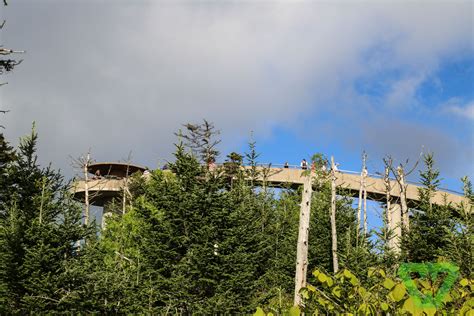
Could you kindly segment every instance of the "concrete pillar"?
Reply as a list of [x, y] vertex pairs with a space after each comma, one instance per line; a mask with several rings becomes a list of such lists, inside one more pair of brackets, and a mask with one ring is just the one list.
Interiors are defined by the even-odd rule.
[[297, 248], [297, 254], [295, 278], [295, 282], [294, 305], [297, 306], [301, 304], [301, 299], [299, 292], [302, 288], [306, 286], [306, 279], [308, 263], [308, 247], [310, 215], [311, 206], [312, 184], [312, 176], [307, 176], [304, 183], [302, 197], [302, 201], [300, 206], [299, 225]]
[[402, 233], [402, 222], [401, 205], [391, 202], [390, 207], [388, 215], [390, 219], [389, 221], [389, 228], [393, 233], [393, 238], [389, 242], [389, 247], [397, 253], [401, 252], [400, 251], [400, 241]]

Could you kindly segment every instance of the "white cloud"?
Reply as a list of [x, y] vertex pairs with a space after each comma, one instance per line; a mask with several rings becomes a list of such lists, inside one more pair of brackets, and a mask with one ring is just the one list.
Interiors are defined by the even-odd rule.
[[394, 109], [399, 108], [403, 109], [404, 108], [411, 107], [417, 104], [416, 92], [425, 79], [425, 76], [421, 75], [417, 75], [406, 78], [403, 78], [393, 83], [390, 90], [386, 96], [384, 102], [388, 107]]
[[456, 115], [462, 118], [464, 118], [470, 120], [474, 120], [474, 101], [472, 101], [464, 105], [461, 105], [459, 101], [453, 100], [450, 101], [452, 102], [448, 102], [445, 107], [446, 111]]

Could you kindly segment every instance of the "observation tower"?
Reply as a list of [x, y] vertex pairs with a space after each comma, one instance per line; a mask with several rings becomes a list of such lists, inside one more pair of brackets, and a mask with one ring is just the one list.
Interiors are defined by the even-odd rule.
[[126, 189], [127, 179], [132, 175], [138, 172], [144, 172], [147, 168], [129, 163], [109, 162], [101, 162], [90, 164], [87, 168], [88, 173], [83, 179], [74, 181], [71, 191], [75, 200], [86, 203], [86, 194], [88, 197], [89, 204], [94, 206], [103, 207], [103, 219], [107, 216], [113, 213], [122, 213], [122, 207], [118, 208], [116, 203], [122, 201], [124, 194], [124, 189]]

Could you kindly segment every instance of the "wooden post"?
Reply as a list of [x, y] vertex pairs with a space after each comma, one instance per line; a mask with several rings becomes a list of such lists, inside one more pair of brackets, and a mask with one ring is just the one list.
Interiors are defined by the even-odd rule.
[[336, 218], [336, 167], [334, 162], [334, 158], [335, 157], [331, 156], [331, 227], [332, 243], [332, 247], [333, 267], [334, 273], [338, 273], [338, 266], [337, 245], [337, 241]]
[[300, 207], [299, 224], [297, 248], [296, 270], [295, 275], [295, 282], [294, 305], [299, 306], [301, 302], [301, 298], [299, 294], [301, 288], [306, 287], [306, 279], [308, 262], [309, 230], [312, 189], [312, 173], [306, 177], [303, 187], [302, 200]]

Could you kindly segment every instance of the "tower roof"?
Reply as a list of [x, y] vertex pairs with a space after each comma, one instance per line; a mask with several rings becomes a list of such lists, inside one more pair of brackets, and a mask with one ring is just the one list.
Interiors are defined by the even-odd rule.
[[147, 169], [144, 167], [128, 163], [110, 162], [100, 162], [98, 163], [94, 163], [88, 166], [88, 170], [91, 174], [95, 174], [99, 170], [101, 176], [112, 176], [120, 178], [123, 178], [137, 172], [143, 172]]

